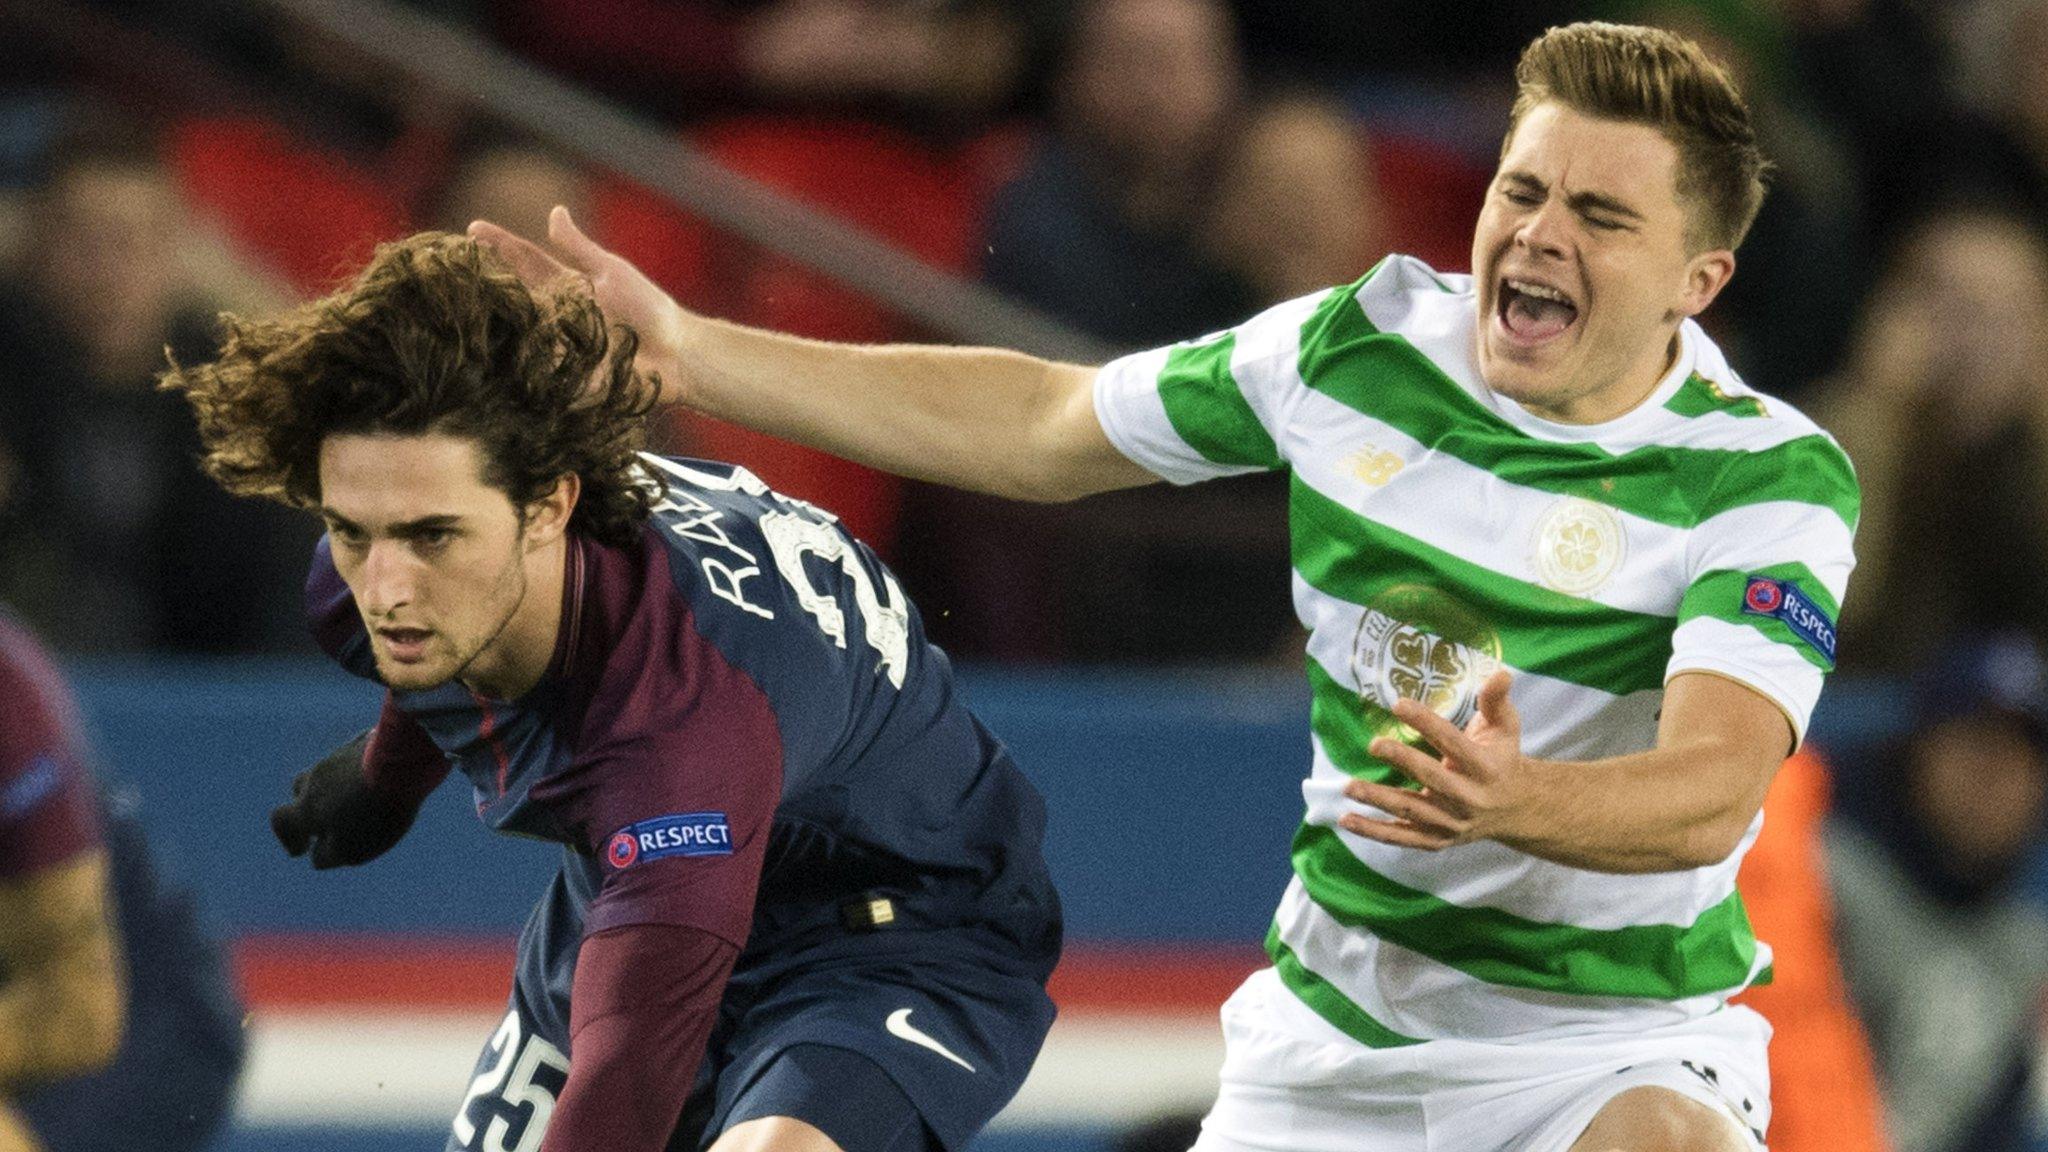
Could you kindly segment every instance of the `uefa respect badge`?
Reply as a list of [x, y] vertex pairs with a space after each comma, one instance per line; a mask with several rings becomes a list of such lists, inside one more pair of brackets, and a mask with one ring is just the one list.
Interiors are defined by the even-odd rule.
[[1748, 579], [1742, 603], [1742, 614], [1767, 617], [1779, 620], [1798, 638], [1826, 660], [1830, 668], [1835, 664], [1837, 639], [1835, 621], [1793, 581], [1752, 574]]
[[727, 816], [724, 812], [704, 811], [663, 816], [631, 824], [612, 835], [606, 843], [605, 860], [614, 870], [623, 870], [641, 861], [680, 856], [688, 857], [732, 854], [734, 850]]

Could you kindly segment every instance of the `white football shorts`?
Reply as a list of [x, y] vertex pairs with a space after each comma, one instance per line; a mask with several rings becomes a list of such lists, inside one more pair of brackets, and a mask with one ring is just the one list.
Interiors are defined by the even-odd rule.
[[1220, 1010], [1227, 1044], [1219, 1094], [1192, 1152], [1566, 1152], [1604, 1105], [1625, 1090], [1646, 1086], [1665, 1087], [1720, 1111], [1761, 1151], [1769, 1119], [1767, 1050], [1771, 1026], [1753, 1010], [1733, 1006], [1684, 1024], [1632, 1032], [1509, 1045], [1445, 1039], [1385, 1050], [1363, 1047], [1326, 1022], [1286, 989], [1273, 969], [1252, 974]]

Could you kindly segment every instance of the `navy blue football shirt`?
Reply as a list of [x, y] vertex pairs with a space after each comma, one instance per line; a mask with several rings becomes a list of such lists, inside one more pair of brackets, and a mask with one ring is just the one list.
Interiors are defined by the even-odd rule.
[[[793, 950], [885, 939], [880, 929], [973, 927], [992, 934], [990, 960], [1043, 979], [1058, 958], [1059, 907], [1040, 854], [1045, 808], [1033, 787], [960, 699], [947, 657], [926, 640], [921, 619], [885, 566], [821, 508], [780, 495], [737, 465], [644, 456], [667, 493], [632, 545], [617, 548], [571, 534], [557, 651], [539, 684], [516, 700], [487, 699], [457, 682], [392, 698], [472, 784], [477, 814], [491, 829], [564, 844], [566, 906], [543, 908], [520, 959], [522, 976], [563, 990], [581, 936], [629, 924], [672, 924], [709, 932], [743, 949], [734, 979]], [[321, 645], [354, 674], [378, 678], [361, 617], [322, 540], [308, 581], [308, 610]]]

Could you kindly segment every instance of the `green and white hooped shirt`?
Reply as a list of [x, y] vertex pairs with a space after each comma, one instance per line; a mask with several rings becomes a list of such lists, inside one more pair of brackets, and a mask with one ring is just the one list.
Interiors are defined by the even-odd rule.
[[1475, 712], [1477, 687], [1495, 667], [1510, 668], [1528, 755], [1589, 760], [1652, 748], [1665, 682], [1687, 670], [1729, 676], [1776, 702], [1801, 737], [1834, 655], [1834, 622], [1850, 571], [1859, 493], [1849, 462], [1834, 441], [1801, 413], [1744, 387], [1700, 328], [1685, 321], [1676, 365], [1641, 406], [1606, 424], [1570, 427], [1538, 419], [1480, 382], [1471, 350], [1477, 309], [1470, 276], [1439, 275], [1413, 258], [1393, 256], [1355, 284], [1279, 305], [1225, 333], [1116, 360], [1097, 375], [1094, 406], [1107, 436], [1130, 458], [1176, 484], [1260, 470], [1289, 468], [1294, 601], [1309, 638], [1313, 757], [1289, 883], [1267, 945], [1278, 974], [1309, 1007], [1359, 1042], [1380, 1048], [1442, 1037], [1518, 1042], [1576, 1033], [1635, 1031], [1716, 1011], [1734, 991], [1768, 978], [1770, 952], [1754, 936], [1733, 879], [1761, 817], [1729, 860], [1693, 871], [1619, 876], [1560, 866], [1489, 840], [1434, 853], [1384, 846], [1338, 830], [1347, 778], [1406, 780], [1364, 751], [1374, 734], [1416, 737], [1386, 710], [1399, 696], [1417, 697], [1460, 724]]

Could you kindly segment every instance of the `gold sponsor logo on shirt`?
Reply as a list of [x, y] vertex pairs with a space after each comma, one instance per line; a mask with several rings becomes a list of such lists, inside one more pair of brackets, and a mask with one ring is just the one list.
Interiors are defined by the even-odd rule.
[[1405, 466], [1405, 461], [1396, 453], [1380, 449], [1372, 445], [1366, 445], [1346, 458], [1345, 467], [1354, 477], [1371, 487], [1378, 488], [1392, 480]]
[[1626, 556], [1626, 535], [1620, 518], [1608, 506], [1576, 497], [1567, 497], [1557, 502], [1537, 523], [1533, 551], [1533, 565], [1543, 585], [1573, 596], [1588, 596], [1605, 585], [1619, 568]]

